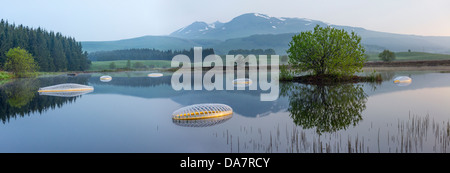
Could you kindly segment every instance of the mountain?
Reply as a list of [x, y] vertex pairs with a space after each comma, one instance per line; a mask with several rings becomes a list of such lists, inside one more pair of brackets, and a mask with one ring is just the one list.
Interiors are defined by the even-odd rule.
[[273, 34], [296, 33], [313, 29], [315, 25], [325, 26], [327, 24], [320, 21], [297, 18], [284, 18], [272, 17], [258, 13], [248, 13], [239, 16], [226, 23], [217, 22], [210, 24], [203, 22], [195, 22], [188, 26], [180, 29], [170, 34], [169, 36], [190, 39], [211, 39], [228, 40], [226, 39], [245, 37], [257, 34]]
[[189, 49], [195, 46], [201, 46], [207, 48], [214, 48], [217, 54], [227, 54], [229, 50], [236, 49], [264, 49], [271, 48], [281, 55], [285, 54], [292, 36], [301, 32], [312, 30], [317, 24], [323, 27], [328, 26], [339, 29], [343, 29], [349, 32], [353, 31], [362, 37], [362, 43], [368, 52], [380, 52], [385, 49], [393, 51], [410, 51], [450, 54], [450, 37], [407, 35], [373, 31], [358, 27], [335, 25], [329, 24], [321, 21], [302, 18], [272, 17], [264, 14], [256, 13], [248, 13], [236, 17], [227, 23], [216, 22], [208, 24], [208, 23], [197, 21], [185, 27], [179, 29], [166, 36], [147, 36], [129, 39], [115, 41], [95, 42], [82, 42], [83, 49], [89, 52], [105, 50], [125, 49], [134, 48], [152, 48], [164, 50], [171, 49]]

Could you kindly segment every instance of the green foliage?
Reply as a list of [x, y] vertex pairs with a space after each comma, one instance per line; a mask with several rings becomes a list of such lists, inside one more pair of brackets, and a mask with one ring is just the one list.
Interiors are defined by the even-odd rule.
[[282, 81], [288, 81], [293, 79], [293, 74], [291, 70], [289, 69], [287, 65], [281, 65], [279, 66], [280, 70], [279, 80]]
[[305, 129], [314, 128], [316, 129], [317, 133], [330, 133], [347, 128], [351, 125], [354, 126], [362, 120], [362, 112], [366, 109], [367, 96], [362, 87], [362, 85], [346, 84], [332, 85], [306, 85], [295, 83], [283, 83], [280, 85], [281, 95], [289, 98], [289, 105], [288, 110], [294, 123]]
[[35, 73], [38, 69], [38, 65], [37, 64], [34, 60], [31, 54], [26, 51], [26, 50], [19, 47], [15, 48], [11, 48], [6, 54], [7, 59], [4, 65], [4, 68], [8, 71], [12, 72], [16, 77], [29, 77], [35, 75]]
[[[88, 55], [89, 59], [93, 61], [102, 61], [125, 60], [171, 60], [175, 55], [182, 54], [186, 55], [192, 59], [194, 58], [194, 49], [192, 48], [189, 50], [167, 50], [165, 51], [153, 49], [144, 48], [142, 49], [127, 49], [121, 50], [105, 51], [93, 52]], [[211, 54], [214, 54], [214, 50], [211, 48], [203, 48], [202, 51], [202, 58], [203, 58]]]
[[[127, 60], [119, 60], [115, 61], [92, 61], [92, 63], [89, 69], [87, 70], [92, 71], [99, 71], [108, 70], [110, 69], [109, 66], [111, 62], [114, 62], [117, 68], [126, 68], [127, 64]], [[171, 61], [167, 60], [139, 60], [139, 62], [140, 62], [144, 63], [147, 67], [152, 68], [150, 67], [159, 68], [167, 68], [171, 67]], [[133, 70], [133, 64], [138, 61], [132, 60], [130, 61], [132, 69], [130, 70]]]
[[7, 103], [11, 106], [16, 108], [20, 108], [28, 104], [35, 96], [36, 91], [38, 88], [36, 83], [36, 79], [26, 79], [15, 82], [7, 87], [5, 87], [5, 92], [7, 96]]
[[143, 62], [137, 61], [139, 62], [135, 62], [133, 65], [134, 68], [138, 69], [147, 68], [147, 67]]
[[47, 86], [59, 84], [64, 83], [77, 83], [87, 85], [88, 82], [91, 76], [89, 75], [80, 75], [76, 77], [68, 77], [64, 75], [63, 76], [55, 77], [29, 78], [19, 79], [15, 80], [11, 80], [8, 82], [0, 85], [0, 101], [0, 119], [2, 123], [6, 123], [13, 119], [24, 116], [39, 115], [43, 112], [60, 107], [65, 104], [74, 103], [78, 97], [63, 97], [43, 96], [39, 96], [39, 92], [36, 92], [40, 86]]
[[376, 82], [381, 83], [382, 80], [383, 82], [383, 78], [381, 74], [376, 72], [375, 70], [371, 72], [367, 77], [368, 80], [366, 81], [371, 82]]
[[340, 30], [330, 27], [323, 28], [317, 25], [314, 29], [314, 31], [301, 32], [301, 33], [292, 37], [292, 41], [289, 44], [290, 47], [287, 51], [289, 58], [289, 64], [298, 71], [312, 71], [312, 73], [316, 75], [329, 74], [341, 76], [353, 75], [356, 72], [360, 72], [366, 60], [365, 51], [361, 43], [361, 37], [357, 36], [354, 32], [350, 34], [343, 30]]
[[127, 60], [127, 64], [126, 67], [127, 69], [131, 69], [131, 60]]
[[40, 68], [38, 70], [45, 71], [79, 71], [87, 69], [89, 66], [90, 62], [87, 58], [87, 52], [82, 52], [81, 43], [76, 42], [74, 38], [64, 36], [60, 33], [49, 32], [40, 28], [34, 29], [19, 25], [10, 24], [6, 21], [0, 19], [0, 63], [4, 63], [6, 60], [6, 56], [4, 53], [10, 49], [16, 47], [20, 47], [32, 54]]
[[13, 75], [11, 73], [3, 71], [0, 71], [0, 80], [3, 80], [13, 78]]
[[[427, 53], [425, 52], [396, 52], [395, 55], [395, 60], [393, 61], [400, 61], [405, 60], [403, 61], [412, 60], [450, 60], [450, 55], [446, 54]], [[370, 52], [368, 61], [380, 61], [382, 60], [378, 57], [379, 53], [371, 53]]]
[[115, 62], [112, 62], [109, 64], [109, 68], [112, 69], [116, 69], [116, 65]]
[[378, 57], [382, 60], [386, 62], [390, 62], [394, 60], [395, 60], [396, 56], [395, 53], [388, 50], [384, 50], [383, 52], [378, 55]]

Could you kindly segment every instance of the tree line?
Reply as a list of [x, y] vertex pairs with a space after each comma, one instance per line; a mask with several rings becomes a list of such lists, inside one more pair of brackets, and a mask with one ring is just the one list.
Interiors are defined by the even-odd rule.
[[[102, 61], [125, 60], [171, 60], [175, 56], [181, 54], [187, 55], [188, 57], [193, 58], [194, 56], [194, 51], [192, 47], [190, 50], [164, 50], [166, 51], [161, 50], [146, 48], [139, 49], [127, 49], [119, 50], [105, 51], [101, 51], [89, 53], [88, 58], [93, 61]], [[214, 50], [211, 48], [202, 49], [202, 54], [203, 58], [211, 54], [214, 54]]]
[[250, 54], [257, 55], [276, 55], [275, 50], [273, 49], [264, 49], [266, 50], [260, 49], [250, 49], [252, 50], [246, 49], [237, 49], [235, 50], [230, 50], [228, 53], [228, 55], [235, 55], [240, 54], [244, 56], [246, 56]]
[[4, 64], [7, 58], [6, 53], [9, 49], [19, 47], [28, 51], [33, 57], [39, 67], [39, 71], [81, 71], [85, 70], [89, 67], [90, 63], [87, 57], [87, 52], [83, 52], [82, 49], [81, 43], [76, 41], [74, 38], [65, 36], [58, 32], [48, 31], [39, 27], [38, 29], [31, 28], [21, 25], [10, 24], [6, 21], [2, 19], [0, 22], [0, 67]]

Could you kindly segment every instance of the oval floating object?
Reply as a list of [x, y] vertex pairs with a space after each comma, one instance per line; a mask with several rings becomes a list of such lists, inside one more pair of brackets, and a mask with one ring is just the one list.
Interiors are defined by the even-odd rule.
[[234, 112], [230, 106], [223, 104], [194, 104], [196, 105], [187, 106], [179, 109], [173, 112], [172, 117], [175, 120], [194, 120], [210, 118], [214, 118], [226, 116], [230, 115]]
[[161, 77], [164, 75], [161, 73], [152, 73], [148, 74], [148, 77]]
[[84, 85], [72, 83], [67, 83], [65, 84], [60, 84], [46, 87], [40, 88], [39, 88], [38, 92], [74, 92], [87, 91], [91, 91], [95, 89], [91, 86]]
[[406, 86], [410, 84], [411, 84], [412, 80], [410, 77], [406, 76], [401, 76], [394, 78], [393, 82], [399, 86]]
[[233, 85], [238, 86], [250, 86], [252, 84], [252, 80], [248, 78], [240, 78], [233, 80]]
[[191, 120], [181, 120], [173, 119], [173, 123], [179, 126], [188, 127], [207, 127], [212, 126], [223, 123], [228, 120], [232, 117], [231, 113], [230, 115], [228, 115], [220, 117], [203, 119]]
[[100, 81], [104, 82], [108, 82], [112, 80], [112, 77], [110, 76], [101, 76], [100, 79]]
[[94, 91], [92, 90], [88, 90], [84, 91], [79, 91], [63, 92], [39, 92], [39, 95], [51, 96], [62, 97], [74, 97], [86, 94]]

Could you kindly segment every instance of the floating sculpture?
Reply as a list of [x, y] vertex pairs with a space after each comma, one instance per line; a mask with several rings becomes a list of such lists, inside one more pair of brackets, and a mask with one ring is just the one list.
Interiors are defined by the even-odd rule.
[[91, 86], [88, 86], [79, 84], [71, 83], [68, 83], [64, 84], [60, 84], [46, 87], [40, 88], [39, 88], [38, 92], [71, 92], [88, 91], [92, 91], [95, 89]]
[[231, 115], [233, 112], [232, 108], [227, 105], [223, 104], [195, 104], [197, 105], [193, 105], [181, 108], [173, 112], [172, 117], [175, 120], [194, 120], [210, 118], [214, 118], [226, 116]]
[[245, 86], [250, 86], [252, 84], [252, 80], [247, 78], [240, 78], [233, 80], [233, 85], [236, 86], [242, 87]]
[[104, 82], [108, 82], [112, 80], [112, 77], [110, 76], [101, 76], [100, 79], [100, 81]]
[[53, 96], [60, 97], [74, 97], [86, 94], [94, 91], [92, 90], [89, 90], [85, 91], [80, 91], [64, 92], [39, 92], [39, 95]]
[[54, 96], [65, 97], [73, 97], [89, 93], [93, 91], [95, 89], [91, 86], [81, 85], [82, 84], [66, 83], [68, 84], [63, 84], [55, 85], [41, 88], [40, 87], [38, 91], [40, 95]]
[[392, 81], [399, 86], [406, 86], [411, 84], [412, 80], [410, 77], [404, 76], [401, 76], [397, 77]]
[[161, 73], [152, 73], [148, 74], [148, 77], [161, 77], [164, 75]]

